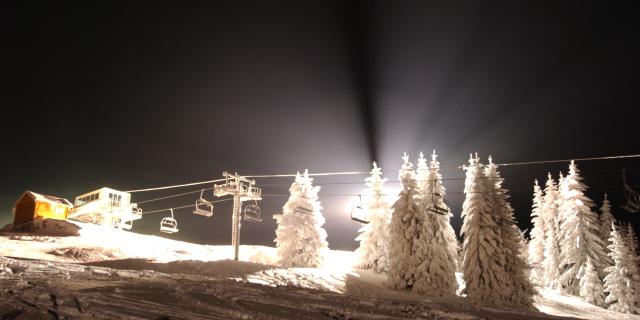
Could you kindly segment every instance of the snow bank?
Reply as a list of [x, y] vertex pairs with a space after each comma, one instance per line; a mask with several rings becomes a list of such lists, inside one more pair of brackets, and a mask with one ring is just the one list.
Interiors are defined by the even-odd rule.
[[150, 270], [170, 274], [180, 274], [195, 275], [219, 278], [231, 278], [244, 277], [253, 273], [272, 268], [272, 266], [249, 262], [231, 260], [209, 261], [185, 260], [160, 263], [144, 259], [123, 259], [119, 260], [112, 260], [86, 263], [86, 265], [102, 267], [123, 270]]
[[103, 248], [97, 247], [81, 248], [83, 247], [66, 247], [64, 248], [59, 248], [46, 252], [49, 254], [69, 259], [80, 262], [90, 262], [108, 260], [122, 258], [124, 257], [122, 253], [117, 250], [107, 250]]
[[15, 226], [13, 224], [9, 224], [0, 229], [0, 232], [5, 233], [27, 233], [35, 235], [60, 236], [78, 236], [81, 227], [71, 222], [65, 220], [49, 219], [39, 219], [33, 221]]

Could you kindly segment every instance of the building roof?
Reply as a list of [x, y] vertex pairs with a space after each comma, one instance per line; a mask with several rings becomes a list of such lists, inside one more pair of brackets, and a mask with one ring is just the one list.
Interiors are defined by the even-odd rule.
[[19, 198], [20, 199], [25, 195], [27, 195], [37, 201], [42, 201], [51, 203], [60, 204], [66, 205], [71, 207], [73, 206], [71, 202], [70, 202], [66, 199], [53, 196], [36, 193], [32, 191], [27, 190]]

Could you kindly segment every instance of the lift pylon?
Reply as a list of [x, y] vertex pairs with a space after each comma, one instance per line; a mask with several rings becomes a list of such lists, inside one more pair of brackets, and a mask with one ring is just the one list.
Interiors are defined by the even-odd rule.
[[234, 248], [234, 259], [238, 261], [240, 240], [241, 214], [242, 202], [250, 200], [255, 201], [261, 200], [261, 188], [255, 187], [255, 181], [239, 175], [237, 173], [233, 174], [224, 171], [222, 174], [225, 179], [225, 184], [214, 184], [214, 194], [216, 197], [220, 197], [228, 195], [232, 195], [234, 198], [232, 222], [232, 245]]

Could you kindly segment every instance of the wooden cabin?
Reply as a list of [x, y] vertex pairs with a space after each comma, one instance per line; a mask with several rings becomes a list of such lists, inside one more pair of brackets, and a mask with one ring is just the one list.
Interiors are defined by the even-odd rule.
[[53, 219], [66, 220], [70, 210], [73, 206], [69, 201], [63, 198], [40, 194], [30, 191], [25, 191], [18, 199], [15, 204], [13, 210], [14, 218], [13, 225], [16, 226], [39, 219]]

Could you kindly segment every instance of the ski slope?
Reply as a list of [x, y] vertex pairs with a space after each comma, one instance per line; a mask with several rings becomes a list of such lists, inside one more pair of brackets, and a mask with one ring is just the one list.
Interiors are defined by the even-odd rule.
[[387, 289], [384, 284], [386, 277], [369, 271], [351, 269], [353, 253], [345, 251], [330, 251], [326, 268], [281, 268], [275, 265], [275, 248], [260, 246], [241, 246], [240, 261], [228, 260], [233, 254], [231, 246], [213, 246], [192, 244], [168, 239], [78, 223], [80, 236], [51, 236], [34, 234], [0, 233], [0, 318], [19, 319], [95, 318], [104, 319], [392, 319], [554, 319], [560, 317], [587, 319], [640, 319], [640, 317], [611, 312], [588, 304], [579, 299], [550, 291], [542, 291], [536, 302], [537, 312], [471, 304], [462, 297], [432, 298]]

